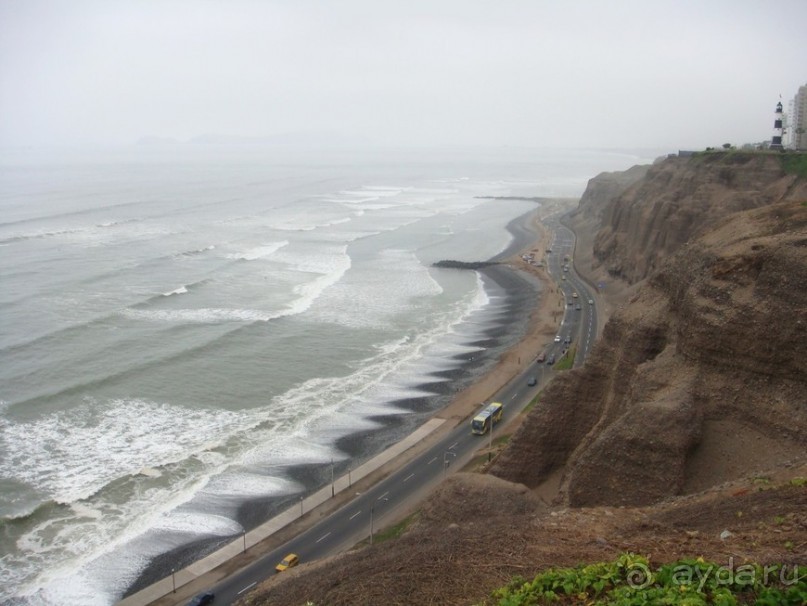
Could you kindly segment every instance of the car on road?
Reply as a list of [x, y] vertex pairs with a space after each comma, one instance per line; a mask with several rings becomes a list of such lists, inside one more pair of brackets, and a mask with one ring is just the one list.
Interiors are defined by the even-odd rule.
[[561, 342], [562, 339], [560, 335], [556, 335], [555, 339], [554, 337], [554, 342], [557, 343]]
[[546, 358], [546, 356], [545, 352], [542, 352], [537, 356], [536, 361], [540, 363], [544, 362]]
[[575, 307], [576, 311], [577, 309], [578, 311], [582, 309], [581, 305], [579, 304], [578, 303]]
[[281, 572], [295, 566], [299, 563], [299, 559], [297, 555], [293, 553], [286, 556], [275, 568], [276, 572]]
[[528, 381], [528, 386], [534, 386], [537, 384], [537, 380], [536, 377], [532, 376]]
[[588, 302], [589, 305], [593, 305], [594, 303], [595, 302], [591, 299], [589, 299]]
[[215, 597], [214, 593], [210, 592], [204, 592], [194, 597], [188, 604], [188, 606], [205, 606], [213, 603]]
[[547, 361], [547, 365], [551, 365], [555, 363], [555, 356], [556, 355], [552, 354]]

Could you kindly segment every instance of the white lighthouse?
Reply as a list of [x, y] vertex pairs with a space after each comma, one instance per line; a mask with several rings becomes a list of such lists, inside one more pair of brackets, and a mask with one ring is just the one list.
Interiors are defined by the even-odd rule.
[[783, 150], [782, 139], [783, 141], [783, 107], [781, 101], [779, 101], [776, 106], [775, 114], [774, 131], [771, 143], [770, 148], [776, 150]]

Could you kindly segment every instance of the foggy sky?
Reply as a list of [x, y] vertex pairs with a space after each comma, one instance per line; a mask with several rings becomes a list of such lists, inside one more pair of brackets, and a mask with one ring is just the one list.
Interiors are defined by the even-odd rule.
[[771, 139], [775, 102], [789, 100], [807, 80], [807, 0], [627, 0], [0, 0], [0, 145], [130, 144], [147, 135], [183, 140], [209, 133], [249, 136], [302, 133], [387, 145], [456, 145], [693, 148]]

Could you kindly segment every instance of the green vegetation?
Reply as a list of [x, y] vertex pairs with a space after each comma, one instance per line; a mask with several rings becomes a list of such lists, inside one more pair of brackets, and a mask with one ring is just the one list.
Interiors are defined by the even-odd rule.
[[807, 154], [801, 153], [786, 153], [781, 155], [782, 168], [786, 174], [794, 174], [800, 177], [807, 178]]
[[417, 511], [400, 522], [394, 525], [386, 527], [374, 533], [374, 543], [380, 543], [388, 540], [395, 539], [402, 535], [405, 531], [417, 518], [418, 513]]
[[518, 577], [507, 586], [492, 592], [498, 606], [537, 606], [547, 604], [571, 605], [576, 604], [590, 606], [599, 605], [628, 606], [651, 605], [690, 606], [754, 604], [761, 606], [787, 605], [800, 606], [807, 603], [807, 568], [795, 566], [761, 566], [754, 564], [737, 564], [731, 559], [723, 565], [708, 562], [700, 558], [682, 560], [653, 569], [646, 558], [632, 554], [624, 554], [614, 561], [561, 569], [551, 569], [540, 574], [530, 582]]
[[574, 361], [576, 354], [576, 348], [572, 347], [566, 354], [564, 354], [561, 358], [555, 365], [555, 370], [559, 370], [559, 371], [572, 369]]

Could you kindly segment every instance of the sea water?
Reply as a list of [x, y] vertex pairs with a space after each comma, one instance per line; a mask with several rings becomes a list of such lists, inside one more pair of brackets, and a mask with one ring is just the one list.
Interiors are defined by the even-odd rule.
[[[506, 224], [537, 207], [537, 202], [506, 197], [580, 196], [589, 177], [601, 171], [627, 168], [641, 160], [633, 154], [523, 150], [351, 151], [178, 145], [107, 150], [8, 150], [0, 152], [0, 574], [0, 602], [19, 604], [110, 604], [124, 596], [151, 566], [151, 575], [167, 572], [152, 564], [162, 555], [182, 552], [187, 560], [257, 524], [283, 505], [317, 488], [333, 465], [345, 470], [384, 446], [384, 420], [400, 418], [399, 431], [407, 430], [446, 399], [446, 375], [476, 354], [483, 360], [485, 330], [506, 316], [507, 294], [479, 273], [432, 267], [439, 259], [484, 260], [503, 252], [512, 240]], [[351, 435], [365, 437], [350, 448]]]

